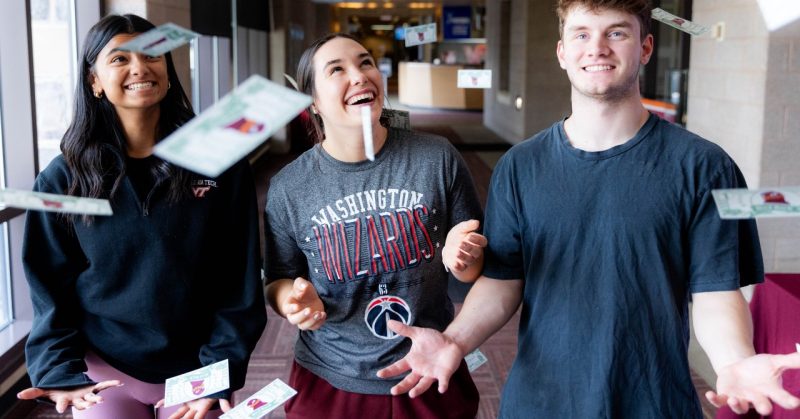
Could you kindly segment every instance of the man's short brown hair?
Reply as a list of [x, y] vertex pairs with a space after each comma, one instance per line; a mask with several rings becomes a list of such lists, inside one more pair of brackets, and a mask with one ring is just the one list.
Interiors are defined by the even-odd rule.
[[568, 13], [574, 8], [579, 7], [584, 7], [593, 12], [598, 12], [604, 10], [613, 10], [631, 14], [637, 17], [640, 23], [641, 32], [640, 37], [642, 42], [650, 32], [652, 6], [649, 0], [558, 0], [556, 9], [559, 19], [559, 33], [563, 37], [564, 22]]

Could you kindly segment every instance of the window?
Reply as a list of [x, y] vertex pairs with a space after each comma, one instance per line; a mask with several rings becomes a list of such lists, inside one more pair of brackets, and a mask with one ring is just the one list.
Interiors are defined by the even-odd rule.
[[[10, 282], [10, 275], [7, 274], [7, 242], [6, 222], [0, 225], [0, 331], [10, 323], [12, 316], [11, 289]], [[5, 182], [4, 153], [0, 153], [0, 186], [5, 187]], [[3, 150], [2, 108], [0, 106], [0, 150]]]
[[[58, 144], [70, 118], [73, 87], [75, 83], [76, 47], [75, 34], [84, 37], [88, 30], [100, 17], [100, 0], [27, 0], [23, 1], [0, 1], [0, 188], [31, 190], [37, 171], [58, 153]], [[31, 325], [33, 312], [21, 259], [25, 211], [14, 208], [0, 208], [0, 356], [4, 355], [26, 337]], [[36, 54], [36, 72], [32, 66]]]
[[38, 146], [38, 163], [41, 170], [60, 152], [59, 146], [60, 141], [70, 121], [75, 79], [76, 55], [74, 21], [73, 0], [31, 0], [31, 27], [36, 105], [36, 122]]
[[12, 306], [11, 291], [10, 276], [8, 273], [8, 267], [7, 236], [7, 223], [2, 223], [0, 230], [0, 330], [6, 327], [12, 321]]
[[[654, 21], [651, 25], [651, 31], [654, 36], [654, 44], [655, 50], [648, 65], [643, 68], [640, 79], [641, 89], [643, 97], [673, 104], [676, 108], [676, 122], [682, 125], [686, 110], [688, 82], [689, 55], [691, 36], [666, 25]], [[657, 0], [653, 2], [655, 7], [659, 7], [670, 13], [691, 20], [692, 0]]]

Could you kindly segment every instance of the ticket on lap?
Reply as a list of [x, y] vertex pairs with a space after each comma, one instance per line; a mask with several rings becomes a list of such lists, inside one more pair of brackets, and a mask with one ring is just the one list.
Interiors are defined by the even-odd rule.
[[220, 419], [250, 419], [261, 418], [279, 406], [292, 397], [298, 392], [279, 379], [276, 379], [269, 384], [220, 417]]
[[168, 379], [165, 384], [165, 407], [173, 406], [179, 404], [204, 397], [230, 388], [229, 377], [229, 365], [227, 359]]

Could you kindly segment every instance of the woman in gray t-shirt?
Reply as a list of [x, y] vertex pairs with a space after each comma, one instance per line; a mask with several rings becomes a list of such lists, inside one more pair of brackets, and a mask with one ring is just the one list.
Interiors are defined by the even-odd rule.
[[[349, 35], [331, 34], [315, 42], [301, 57], [297, 75], [299, 90], [314, 97], [310, 117], [318, 143], [277, 174], [271, 181], [266, 210], [266, 249], [267, 297], [273, 309], [300, 329], [290, 383], [300, 393], [285, 406], [288, 418], [318, 417], [323, 411], [326, 417], [360, 417], [366, 412], [392, 412], [391, 417], [475, 417], [479, 395], [464, 364], [443, 395], [434, 390], [393, 397], [391, 389], [402, 380], [378, 378], [377, 371], [403, 358], [411, 344], [399, 333], [405, 324], [443, 330], [453, 318], [453, 305], [447, 295], [448, 278], [445, 266], [461, 281], [475, 281], [482, 267], [485, 238], [477, 232], [482, 213], [469, 172], [457, 151], [443, 138], [385, 126], [380, 119], [384, 95], [381, 75], [368, 51]], [[368, 109], [374, 160], [367, 157], [362, 119]]]

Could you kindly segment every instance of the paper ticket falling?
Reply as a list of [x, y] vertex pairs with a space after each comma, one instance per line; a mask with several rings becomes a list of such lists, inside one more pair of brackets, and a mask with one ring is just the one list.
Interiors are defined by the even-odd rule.
[[407, 47], [436, 42], [437, 40], [437, 32], [436, 23], [431, 23], [417, 26], [409, 27], [405, 28], [405, 46]]
[[800, 187], [778, 187], [774, 188], [764, 188], [756, 190], [740, 189], [720, 189], [712, 191], [721, 219], [727, 219], [765, 218], [774, 217], [795, 217], [800, 216]]
[[137, 52], [152, 56], [159, 56], [191, 41], [199, 36], [199, 34], [179, 26], [173, 23], [166, 23], [148, 31], [117, 47], [117, 49], [121, 50]]
[[167, 379], [165, 385], [165, 407], [172, 406], [207, 396], [229, 388], [229, 370], [228, 359]]
[[103, 215], [107, 216], [113, 214], [109, 201], [105, 199], [84, 198], [71, 196], [39, 192], [5, 189], [0, 191], [0, 204], [10, 207], [25, 209], [46, 211], [53, 212], [70, 213], [92, 215]]
[[371, 114], [371, 110], [369, 106], [362, 106], [361, 109], [363, 137], [365, 149], [365, 154], [367, 158], [371, 161], [375, 161], [375, 156], [373, 138], [372, 127]]
[[292, 397], [298, 392], [279, 379], [275, 380], [236, 406], [228, 412], [219, 417], [222, 419], [243, 419], [247, 418], [252, 419], [261, 418]]
[[198, 173], [213, 177], [217, 176], [261, 144], [276, 130], [286, 124], [303, 110], [311, 104], [311, 97], [277, 84], [257, 75], [253, 75], [222, 99], [156, 145], [154, 153], [164, 159]]
[[384, 108], [381, 114], [381, 118], [388, 120], [388, 126], [396, 128], [406, 130], [411, 130], [410, 115], [408, 111], [397, 110], [393, 109], [388, 109]]
[[487, 362], [488, 360], [484, 354], [478, 349], [476, 349], [464, 358], [467, 364], [469, 372], [471, 372], [475, 370]]
[[491, 88], [492, 74], [491, 70], [481, 70], [459, 69], [457, 73], [457, 88], [469, 88], [486, 89]]
[[698, 36], [707, 33], [710, 29], [704, 26], [679, 17], [659, 8], [652, 9], [651, 17], [655, 20], [659, 21], [675, 28], [693, 35]]

